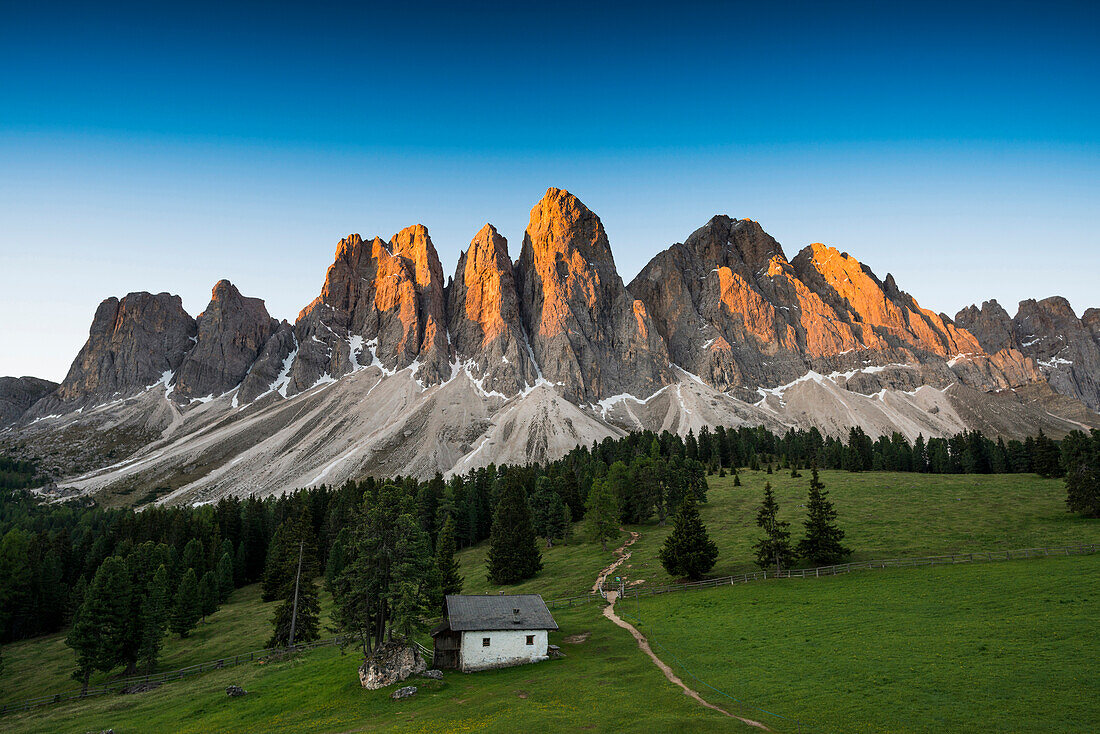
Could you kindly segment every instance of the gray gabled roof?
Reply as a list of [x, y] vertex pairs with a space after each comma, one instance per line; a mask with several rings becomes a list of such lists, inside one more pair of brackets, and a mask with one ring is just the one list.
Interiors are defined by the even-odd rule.
[[558, 627], [541, 596], [536, 594], [521, 595], [447, 595], [445, 599], [448, 627], [453, 631], [505, 630], [510, 629], [536, 629], [557, 630]]

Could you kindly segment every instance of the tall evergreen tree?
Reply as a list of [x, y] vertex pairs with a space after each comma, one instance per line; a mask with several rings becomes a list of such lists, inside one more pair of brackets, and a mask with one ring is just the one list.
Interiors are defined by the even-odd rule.
[[211, 615], [217, 611], [218, 605], [218, 582], [214, 571], [207, 571], [200, 580], [199, 585], [199, 590], [200, 608], [203, 622], [206, 622], [206, 617]]
[[291, 624], [293, 620], [295, 645], [319, 639], [320, 633], [319, 615], [320, 611], [317, 586], [312, 578], [307, 578], [304, 573], [298, 585], [296, 606], [294, 584], [284, 587], [288, 595], [276, 609], [272, 619], [273, 631], [272, 636], [267, 643], [267, 647], [285, 647], [289, 645]]
[[778, 519], [779, 506], [775, 499], [770, 483], [766, 483], [764, 489], [764, 500], [758, 511], [756, 522], [766, 533], [754, 546], [756, 551], [757, 565], [763, 569], [774, 568], [778, 571], [790, 566], [794, 559], [794, 553], [790, 541], [789, 523]]
[[233, 559], [228, 551], [223, 553], [217, 565], [216, 572], [218, 596], [218, 600], [219, 604], [226, 602], [235, 587], [234, 578], [234, 564]]
[[174, 599], [173, 607], [170, 617], [170, 629], [182, 638], [186, 638], [194, 628], [202, 615], [199, 583], [193, 568], [188, 568], [181, 580]]
[[168, 574], [165, 565], [160, 565], [149, 584], [145, 598], [142, 604], [140, 620], [140, 644], [138, 650], [139, 658], [146, 672], [152, 672], [155, 668], [168, 624], [169, 610]]
[[459, 572], [459, 565], [454, 558], [456, 547], [454, 518], [448, 515], [444, 522], [437, 542], [436, 563], [439, 573], [443, 595], [460, 594], [462, 589], [464, 579]]
[[131, 633], [130, 607], [133, 592], [129, 572], [123, 559], [112, 555], [104, 560], [97, 570], [65, 643], [76, 652], [77, 669], [72, 676], [82, 684], [82, 692], [86, 692], [90, 675], [96, 670], [106, 672], [114, 668], [122, 662], [121, 655]]
[[840, 564], [851, 554], [851, 550], [841, 544], [845, 532], [836, 525], [837, 513], [824, 490], [824, 484], [820, 482], [816, 466], [812, 471], [807, 508], [807, 518], [804, 524], [806, 534], [799, 542], [797, 548], [799, 555], [808, 560], [815, 566]]
[[538, 549], [525, 489], [517, 472], [509, 471], [501, 479], [502, 485], [491, 528], [489, 552], [486, 565], [489, 579], [493, 584], [513, 584], [534, 576], [542, 569], [541, 556]]
[[670, 575], [698, 580], [712, 568], [718, 557], [717, 545], [710, 539], [699, 515], [693, 494], [689, 492], [681, 504], [675, 516], [673, 530], [666, 538], [659, 555], [660, 561]]
[[607, 551], [607, 540], [618, 537], [619, 531], [618, 523], [619, 511], [615, 496], [602, 478], [594, 481], [588, 495], [586, 506], [587, 510], [585, 516], [585, 530], [590, 538], [601, 543], [604, 551]]

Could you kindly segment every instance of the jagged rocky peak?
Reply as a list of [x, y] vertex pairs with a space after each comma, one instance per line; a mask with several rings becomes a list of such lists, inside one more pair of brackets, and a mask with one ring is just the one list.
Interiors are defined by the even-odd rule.
[[161, 381], [168, 383], [194, 343], [197, 331], [196, 321], [183, 310], [181, 297], [165, 293], [136, 292], [119, 299], [112, 296], [101, 303], [94, 316], [87, 341], [76, 357], [66, 377], [55, 393], [43, 399], [34, 409], [36, 413], [52, 410], [55, 401], [73, 408], [105, 401], [110, 398], [132, 394]]
[[1013, 326], [1022, 352], [1037, 362], [1048, 381], [1056, 391], [1079, 399], [1094, 410], [1100, 410], [1100, 343], [1095, 337], [1096, 316], [1086, 311], [1087, 320], [1078, 319], [1069, 301], [1059, 295], [1039, 300], [1029, 299], [1020, 302], [1018, 311], [1013, 320]]
[[460, 255], [455, 276], [448, 290], [449, 333], [457, 355], [486, 390], [511, 395], [536, 382], [538, 373], [530, 359], [521, 321], [512, 265], [505, 238], [490, 224], [486, 224], [473, 239], [468, 249]]
[[334, 379], [376, 361], [387, 370], [402, 369], [417, 362], [416, 378], [426, 384], [436, 383], [449, 376], [449, 350], [446, 331], [446, 307], [441, 263], [424, 225], [412, 225], [395, 234], [387, 243], [378, 238], [366, 242], [357, 233], [340, 241], [333, 264], [329, 267], [321, 295], [302, 311], [295, 326], [296, 353], [288, 378], [287, 390], [290, 395], [311, 388], [320, 381]]
[[[881, 282], [870, 269], [848, 254], [820, 243], [814, 243], [803, 249], [791, 262], [801, 280], [816, 292], [839, 313], [846, 313], [848, 322], [860, 322], [868, 326], [891, 347], [901, 347], [919, 350], [945, 358], [960, 354], [980, 353], [981, 349], [976, 339], [967, 332], [960, 330], [946, 317], [920, 307], [912, 296], [900, 290], [890, 277], [888, 284]], [[864, 342], [873, 349], [871, 336], [865, 335]]]
[[1020, 344], [1015, 334], [1012, 318], [996, 299], [982, 302], [980, 309], [975, 305], [971, 305], [961, 310], [956, 314], [955, 323], [973, 334], [983, 349], [992, 354], [1004, 349], [1019, 349]]
[[739, 263], [755, 268], [766, 267], [773, 257], [785, 258], [781, 245], [763, 229], [758, 222], [748, 219], [736, 219], [723, 215], [715, 215], [705, 225], [694, 232], [685, 240], [683, 246], [689, 249], [703, 262], [730, 267]]
[[244, 297], [232, 283], [222, 279], [213, 288], [209, 305], [197, 318], [197, 331], [196, 342], [176, 371], [172, 397], [181, 401], [209, 396], [221, 395], [239, 385], [261, 353], [270, 337], [278, 328], [279, 322], [270, 316], [262, 299]]
[[58, 383], [39, 378], [38, 377], [0, 377], [0, 428], [7, 426], [19, 420], [34, 403], [57, 389]]
[[562, 388], [564, 396], [576, 402], [587, 402], [622, 393], [647, 396], [671, 380], [667, 350], [643, 303], [634, 299], [624, 286], [616, 270], [608, 239], [600, 219], [572, 194], [552, 187], [533, 208], [515, 269], [521, 315], [535, 359], [546, 379]]

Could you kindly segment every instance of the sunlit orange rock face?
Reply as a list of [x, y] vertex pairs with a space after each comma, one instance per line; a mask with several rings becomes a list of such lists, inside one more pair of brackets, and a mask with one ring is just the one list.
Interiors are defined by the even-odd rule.
[[637, 308], [616, 270], [608, 240], [600, 219], [569, 192], [551, 188], [532, 210], [516, 270], [521, 313], [534, 355], [546, 379], [561, 385], [567, 398], [583, 402], [623, 393], [648, 395], [671, 380], [667, 351], [645, 308]]
[[469, 366], [472, 376], [482, 381], [483, 388], [506, 395], [512, 395], [537, 381], [537, 373], [530, 361], [522, 329], [511, 261], [508, 252], [506, 239], [490, 224], [486, 224], [474, 238], [467, 250], [460, 255], [456, 275], [448, 293], [451, 340], [459, 359]]
[[449, 375], [449, 350], [446, 331], [446, 305], [441, 263], [424, 225], [410, 226], [395, 234], [388, 243], [377, 237], [367, 243], [357, 233], [340, 241], [320, 296], [300, 313], [295, 328], [298, 352], [291, 371], [291, 392], [307, 389], [326, 377], [338, 377], [376, 358], [386, 369], [400, 369], [417, 362], [416, 377], [424, 382], [437, 382]]
[[[955, 326], [948, 318], [920, 308], [912, 297], [898, 289], [890, 275], [884, 283], [852, 257], [819, 243], [806, 247], [790, 262], [779, 245], [754, 221], [717, 216], [682, 242], [657, 255], [630, 284], [629, 290], [646, 303], [674, 361], [720, 389], [752, 388], [787, 383], [811, 369], [826, 373], [894, 363], [912, 364], [943, 384], [964, 373], [975, 384], [989, 389], [1018, 385], [1033, 379], [1033, 370], [1015, 354], [989, 357], [970, 333]], [[968, 354], [964, 365], [952, 358]]]

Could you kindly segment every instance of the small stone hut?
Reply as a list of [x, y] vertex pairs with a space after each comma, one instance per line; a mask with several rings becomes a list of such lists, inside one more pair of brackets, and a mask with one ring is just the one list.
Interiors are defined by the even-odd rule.
[[434, 644], [434, 667], [459, 670], [467, 672], [512, 666], [545, 660], [548, 656], [548, 631], [559, 629], [541, 596], [536, 594], [521, 595], [449, 595], [445, 597], [445, 619], [432, 633]]

